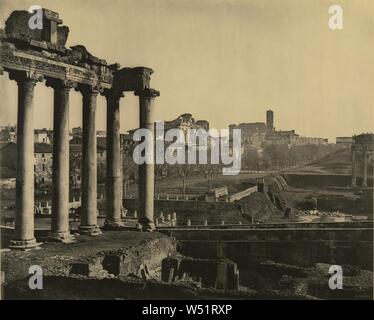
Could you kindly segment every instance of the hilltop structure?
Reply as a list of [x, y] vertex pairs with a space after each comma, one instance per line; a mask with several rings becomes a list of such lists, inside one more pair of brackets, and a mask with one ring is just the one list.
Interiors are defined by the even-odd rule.
[[267, 144], [276, 145], [286, 145], [290, 146], [295, 145], [319, 145], [328, 143], [328, 139], [313, 137], [303, 137], [296, 133], [295, 130], [276, 130], [274, 126], [274, 112], [271, 110], [267, 110], [266, 115], [266, 123], [262, 122], [247, 123], [233, 124], [229, 125], [230, 138], [232, 135], [232, 129], [241, 129], [242, 147], [243, 150], [252, 148], [261, 149]]

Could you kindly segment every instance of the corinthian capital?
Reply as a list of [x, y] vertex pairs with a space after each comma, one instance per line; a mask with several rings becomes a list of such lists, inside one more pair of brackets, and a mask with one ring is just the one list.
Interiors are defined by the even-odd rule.
[[79, 84], [76, 90], [81, 92], [83, 95], [88, 94], [92, 95], [96, 95], [100, 93], [103, 93], [104, 89], [100, 84], [93, 85], [85, 84]]
[[115, 100], [119, 100], [120, 98], [125, 96], [122, 89], [117, 88], [113, 88], [109, 89], [105, 89], [102, 94], [102, 95], [106, 97], [107, 100], [111, 100], [111, 99]]
[[52, 78], [47, 78], [46, 85], [47, 87], [51, 87], [55, 89], [60, 89], [69, 90], [73, 88], [77, 88], [78, 83], [69, 79], [63, 79], [65, 80]]
[[20, 71], [12, 70], [10, 71], [9, 72], [9, 76], [10, 80], [14, 80], [18, 82], [16, 83], [22, 83], [27, 82], [31, 83], [35, 85], [38, 82], [40, 82], [44, 80], [44, 76], [34, 71]]

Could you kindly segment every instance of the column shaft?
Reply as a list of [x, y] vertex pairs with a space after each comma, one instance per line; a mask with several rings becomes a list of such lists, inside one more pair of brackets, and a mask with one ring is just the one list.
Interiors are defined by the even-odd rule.
[[121, 191], [121, 165], [120, 142], [120, 115], [119, 102], [120, 96], [108, 92], [107, 99], [107, 168], [106, 195], [107, 206], [106, 207], [106, 220], [105, 224], [107, 228], [116, 228], [124, 226], [121, 220], [121, 210], [122, 206]]
[[146, 149], [148, 153], [147, 162], [139, 166], [139, 181], [138, 185], [139, 189], [139, 209], [140, 213], [139, 218], [139, 223], [142, 229], [149, 231], [153, 230], [155, 228], [154, 223], [154, 134], [155, 134], [154, 130], [153, 103], [155, 97], [159, 95], [158, 91], [151, 89], [144, 89], [134, 94], [139, 95], [140, 111], [140, 128], [148, 129], [151, 133], [150, 139], [146, 139]]
[[16, 173], [16, 206], [15, 229], [15, 239], [11, 241], [10, 247], [14, 249], [26, 249], [34, 247], [38, 245], [34, 236], [34, 138], [33, 115], [33, 98], [36, 81], [28, 78], [17, 79], [18, 89], [18, 104], [17, 127], [17, 150]]
[[58, 83], [53, 85], [54, 91], [54, 108], [53, 131], [53, 161], [52, 184], [52, 226], [51, 224], [52, 237], [65, 242], [70, 242], [69, 219], [69, 91], [71, 87]]
[[96, 116], [96, 104], [98, 91], [91, 88], [82, 88], [83, 100], [83, 130], [82, 153], [82, 197], [81, 224], [79, 228], [80, 232], [83, 233], [93, 235], [100, 234], [101, 232], [97, 225], [97, 144], [95, 118]]
[[367, 163], [367, 152], [365, 149], [363, 152], [363, 178], [362, 185], [363, 187], [367, 187], [367, 170], [368, 172]]
[[352, 176], [351, 174], [352, 180], [352, 185], [354, 188], [357, 184], [356, 183], [356, 150], [354, 149], [352, 149]]

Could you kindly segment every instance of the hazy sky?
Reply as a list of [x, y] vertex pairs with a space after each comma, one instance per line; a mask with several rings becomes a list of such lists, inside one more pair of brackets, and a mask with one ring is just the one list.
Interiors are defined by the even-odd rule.
[[[277, 129], [294, 129], [301, 135], [327, 137], [335, 142], [335, 137], [374, 130], [374, 0], [331, 1], [313, 0], [126, 0], [119, 1], [87, 0], [42, 1], [0, 0], [0, 23], [2, 28], [11, 10], [26, 10], [36, 4], [58, 12], [65, 25], [69, 26], [70, 30], [67, 46], [82, 44], [94, 55], [105, 59], [110, 63], [118, 62], [123, 66], [147, 66], [153, 68], [152, 87], [161, 91], [161, 95], [156, 101], [156, 118], [170, 120], [183, 113], [192, 113], [196, 119], [207, 119], [214, 128], [226, 128], [230, 123], [265, 121], [265, 112], [269, 107], [275, 111], [275, 125]], [[0, 124], [15, 123], [17, 104], [16, 84], [5, 75], [0, 78]], [[39, 83], [35, 90], [35, 127], [52, 127], [53, 98], [51, 89]], [[137, 98], [129, 93], [121, 102], [121, 131], [137, 127], [138, 119]], [[333, 4], [339, 4], [343, 7], [344, 30], [330, 30], [328, 26], [328, 7]], [[80, 93], [71, 91], [70, 128], [81, 125], [82, 113]], [[104, 97], [98, 99], [97, 129], [105, 129], [106, 104]]]

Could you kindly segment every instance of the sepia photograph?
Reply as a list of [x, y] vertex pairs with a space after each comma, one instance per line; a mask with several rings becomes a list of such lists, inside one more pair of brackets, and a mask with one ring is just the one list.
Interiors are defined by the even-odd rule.
[[373, 300], [374, 56], [374, 0], [0, 0], [0, 239], [1, 300], [105, 300], [136, 301], [136, 318], [158, 316], [166, 318], [224, 315], [230, 319], [239, 308], [234, 301], [265, 300]]

